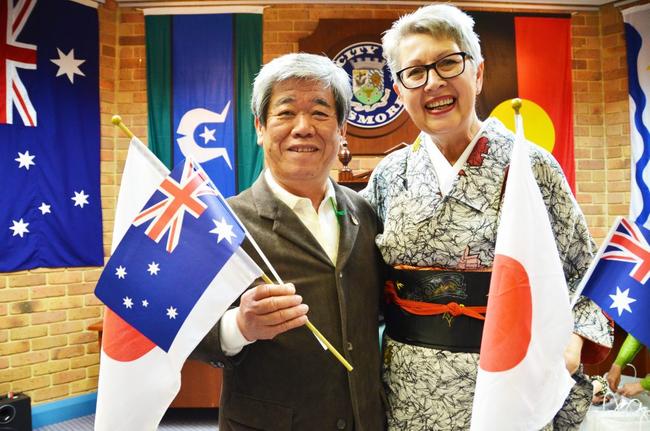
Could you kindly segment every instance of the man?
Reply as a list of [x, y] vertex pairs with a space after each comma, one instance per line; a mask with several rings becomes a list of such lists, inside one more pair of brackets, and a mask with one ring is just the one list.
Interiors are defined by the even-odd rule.
[[[252, 101], [259, 145], [263, 146], [267, 169], [250, 189], [228, 201], [284, 281], [292, 283], [281, 285], [259, 285], [242, 294], [238, 307], [229, 310], [196, 350], [194, 356], [225, 368], [219, 422], [219, 430], [337, 430], [373, 431], [384, 429], [384, 422], [377, 329], [382, 279], [379, 267], [380, 258], [374, 242], [378, 227], [375, 214], [368, 204], [355, 193], [332, 182], [328, 177], [345, 134], [352, 93], [347, 74], [325, 57], [309, 54], [290, 54], [275, 59], [263, 67], [255, 80]], [[308, 318], [355, 368], [350, 373], [322, 347], [304, 325]], [[246, 251], [271, 275], [253, 248]]]

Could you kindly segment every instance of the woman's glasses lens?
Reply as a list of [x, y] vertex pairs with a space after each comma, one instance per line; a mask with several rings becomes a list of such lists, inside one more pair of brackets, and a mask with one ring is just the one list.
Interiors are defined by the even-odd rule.
[[446, 56], [435, 62], [428, 65], [414, 66], [403, 69], [397, 73], [398, 78], [405, 88], [412, 89], [425, 85], [428, 79], [430, 69], [434, 69], [441, 79], [449, 79], [459, 75], [464, 71], [467, 54], [463, 52], [458, 52]]

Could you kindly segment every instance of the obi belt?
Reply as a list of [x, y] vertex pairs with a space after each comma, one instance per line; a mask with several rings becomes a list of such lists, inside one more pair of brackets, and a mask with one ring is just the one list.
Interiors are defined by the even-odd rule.
[[456, 271], [437, 268], [400, 265], [392, 268], [390, 276], [385, 286], [385, 294], [387, 305], [385, 312], [386, 334], [393, 339], [402, 343], [456, 352], [464, 352], [479, 353], [485, 316], [491, 273], [491, 268], [474, 271]]

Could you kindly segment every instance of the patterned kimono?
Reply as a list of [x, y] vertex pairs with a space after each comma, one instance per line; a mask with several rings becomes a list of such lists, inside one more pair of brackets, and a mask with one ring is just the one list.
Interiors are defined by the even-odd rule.
[[[375, 169], [367, 187], [361, 193], [374, 207], [384, 224], [384, 232], [376, 237], [376, 242], [387, 264], [442, 268], [455, 271], [481, 270], [492, 267], [502, 193], [514, 137], [497, 119], [488, 119], [480, 130], [481, 135], [446, 196], [440, 192], [437, 179], [427, 147], [413, 145], [390, 154]], [[389, 401], [389, 430], [450, 430], [469, 429], [473, 395], [478, 364], [478, 354], [451, 351], [401, 343], [386, 336], [384, 347], [384, 381]], [[595, 250], [582, 213], [557, 162], [547, 151], [531, 145], [531, 163], [548, 211], [569, 288], [573, 292], [591, 261]], [[587, 358], [592, 350], [605, 354], [612, 341], [612, 329], [599, 307], [582, 296], [574, 308], [574, 332], [586, 339], [582, 359]], [[591, 384], [580, 372], [573, 376], [577, 383], [554, 422], [555, 429], [577, 429], [588, 409], [591, 398]]]

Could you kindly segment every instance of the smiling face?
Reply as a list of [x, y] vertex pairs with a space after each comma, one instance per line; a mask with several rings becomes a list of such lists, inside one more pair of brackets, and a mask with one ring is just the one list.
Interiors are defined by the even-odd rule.
[[324, 88], [321, 82], [290, 79], [274, 85], [269, 103], [266, 124], [263, 124], [256, 118], [258, 144], [263, 146], [266, 163], [276, 181], [288, 191], [299, 196], [309, 197], [324, 192], [329, 172], [336, 158], [341, 140], [345, 134], [345, 126], [338, 127], [334, 97], [330, 88]]
[[[407, 89], [397, 82], [394, 87], [411, 118], [419, 129], [435, 138], [440, 143], [458, 144], [462, 141], [468, 143], [481, 126], [475, 112], [475, 100], [482, 87], [483, 69], [482, 63], [477, 67], [468, 59], [463, 73], [451, 79], [441, 79], [432, 68], [429, 72], [427, 85], [414, 89]], [[399, 47], [400, 51], [399, 65], [400, 69], [412, 66], [430, 64], [449, 54], [460, 51], [459, 47], [453, 40], [444, 38], [435, 38], [427, 34], [410, 34], [402, 39]]]

